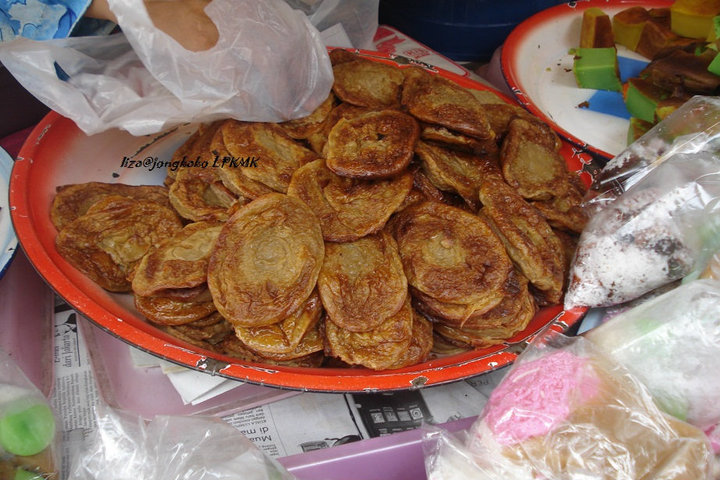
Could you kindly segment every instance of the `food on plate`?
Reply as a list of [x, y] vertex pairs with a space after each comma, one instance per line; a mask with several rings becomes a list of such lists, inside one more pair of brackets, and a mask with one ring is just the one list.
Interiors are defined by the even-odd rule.
[[400, 255], [408, 282], [412, 288], [438, 302], [465, 306], [466, 315], [485, 313], [502, 301], [504, 284], [513, 267], [502, 243], [483, 218], [455, 207], [434, 202], [423, 202], [404, 209], [394, 218], [390, 228], [397, 241]]
[[208, 265], [208, 285], [218, 310], [231, 324], [246, 327], [264, 326], [279, 322], [300, 308], [315, 288], [318, 276], [324, 257], [324, 244], [319, 221], [304, 203], [293, 197], [277, 193], [272, 193], [259, 198], [239, 209], [224, 225], [214, 246]]
[[554, 233], [542, 214], [502, 180], [497, 178], [484, 181], [478, 194], [483, 206], [479, 213], [487, 219], [502, 242], [508, 254], [520, 271], [541, 294], [545, 304], [557, 304], [562, 299], [566, 268], [564, 250], [560, 240]]
[[324, 260], [318, 279], [318, 287], [328, 318], [338, 326], [353, 332], [363, 332], [375, 329], [388, 318], [396, 314], [406, 301], [408, 294], [408, 285], [395, 241], [388, 232], [382, 231], [376, 234], [366, 236], [354, 241], [341, 243], [326, 242]]
[[139, 262], [132, 275], [132, 289], [135, 294], [143, 296], [153, 296], [165, 293], [177, 297], [179, 289], [189, 289], [205, 285], [207, 281], [207, 270], [208, 260], [222, 227], [222, 223], [210, 222], [195, 222], [186, 225], [174, 235], [150, 250]]
[[237, 176], [244, 177], [259, 183], [276, 192], [286, 193], [288, 185], [294, 171], [301, 166], [317, 158], [317, 154], [297, 142], [288, 135], [282, 127], [277, 124], [252, 122], [243, 122], [228, 120], [223, 123], [221, 130], [225, 148], [230, 155], [230, 164], [218, 169], [219, 172], [228, 172], [228, 176]]
[[676, 0], [670, 8], [670, 19], [672, 31], [678, 35], [683, 37], [696, 38], [702, 40], [708, 39], [713, 29], [713, 18], [720, 13], [720, 3], [716, 0]]
[[360, 332], [353, 332], [336, 324], [331, 318], [326, 319], [325, 325], [326, 337], [326, 352], [329, 356], [336, 357], [351, 365], [362, 365], [375, 370], [384, 370], [398, 363], [404, 353], [409, 347], [412, 341], [413, 325], [413, 307], [408, 296], [400, 309], [394, 314], [386, 318], [377, 326], [369, 330]]
[[478, 192], [483, 181], [492, 176], [501, 177], [497, 148], [494, 155], [481, 155], [477, 153], [469, 153], [445, 147], [441, 144], [419, 141], [416, 146], [415, 151], [422, 167], [423, 172], [432, 184], [440, 190], [456, 193], [465, 201], [472, 211], [477, 211], [480, 206]]
[[128, 278], [134, 267], [152, 246], [180, 231], [183, 225], [174, 210], [160, 204], [116, 195], [104, 197], [92, 205], [87, 212], [63, 227], [56, 238], [56, 247], [59, 253], [74, 266], [106, 290], [117, 292], [127, 292], [132, 288]]
[[86, 212], [96, 202], [106, 196], [118, 195], [156, 203], [171, 208], [168, 196], [168, 189], [162, 186], [148, 185], [134, 186], [136, 185], [114, 184], [99, 182], [89, 182], [81, 184], [71, 184], [58, 187], [51, 206], [50, 216], [54, 226], [59, 230]]
[[293, 176], [287, 194], [299, 199], [310, 207], [320, 222], [325, 240], [338, 242], [352, 241], [382, 229], [392, 214], [401, 204], [412, 187], [412, 173], [404, 172], [393, 178], [376, 180], [364, 180], [342, 177], [329, 170], [323, 160], [317, 160], [298, 169]]
[[382, 110], [369, 112], [350, 119], [341, 119], [333, 126], [328, 135], [326, 155], [325, 161], [328, 168], [342, 177], [373, 179], [393, 177], [403, 171], [409, 164], [413, 156], [413, 150], [419, 136], [419, 124], [413, 117], [396, 110]]
[[405, 70], [406, 79], [402, 89], [401, 102], [403, 107], [412, 115], [421, 121], [446, 127], [451, 130], [482, 140], [495, 138], [495, 134], [491, 128], [488, 120], [483, 111], [483, 104], [468, 91], [449, 80], [430, 73], [418, 67], [414, 67]]
[[402, 71], [391, 66], [355, 56], [354, 58], [333, 66], [334, 81], [333, 91], [339, 99], [353, 105], [375, 109], [399, 107], [400, 95], [404, 80]]
[[211, 169], [192, 166], [178, 168], [174, 181], [169, 187], [169, 198], [172, 205], [179, 215], [188, 220], [195, 221], [208, 221], [212, 220], [221, 221], [227, 220], [229, 207], [235, 203], [245, 201], [225, 187], [215, 169]]
[[581, 35], [579, 45], [580, 48], [600, 48], [615, 47], [615, 42], [613, 36], [612, 25], [610, 17], [598, 7], [592, 7], [585, 10], [583, 13], [581, 28]]
[[[559, 154], [560, 138], [529, 113], [493, 92], [468, 89], [417, 67], [400, 68], [369, 60], [347, 50], [334, 50], [330, 55], [336, 70], [336, 84], [326, 100], [306, 118], [276, 124], [220, 120], [201, 126], [173, 153], [172, 160], [206, 160], [207, 168], [183, 165], [169, 171], [163, 188], [75, 186], [76, 194], [59, 193], [54, 203], [71, 212], [68, 225], [58, 224], [58, 251], [69, 258], [99, 255], [82, 243], [63, 240], [75, 236], [75, 222], [94, 224], [93, 237], [123, 229], [128, 222], [161, 225], [157, 211], [171, 216], [174, 226], [146, 240], [143, 251], [115, 235], [111, 244], [133, 255], [105, 276], [118, 280], [124, 290], [107, 281], [98, 284], [114, 291], [132, 291], [136, 311], [164, 333], [197, 347], [248, 362], [299, 367], [361, 367], [378, 370], [404, 368], [437, 356], [500, 344], [525, 330], [541, 304], [560, 303], [565, 282], [564, 261], [572, 252], [582, 223], [578, 211], [582, 188]], [[518, 240], [503, 243], [499, 235], [512, 237], [503, 220], [540, 242], [523, 245], [523, 256], [508, 254]], [[114, 202], [128, 209], [99, 223], [96, 216]], [[510, 196], [517, 211], [499, 213], [497, 195]], [[127, 213], [137, 203], [143, 205], [142, 218]], [[544, 250], [556, 246], [554, 258]]]
[[249, 327], [235, 326], [235, 335], [244, 343], [246, 347], [260, 354], [273, 355], [290, 354], [296, 350], [309, 331], [316, 328], [323, 315], [323, 305], [316, 290], [297, 311], [277, 323], [265, 326]]
[[620, 91], [622, 87], [616, 50], [614, 46], [603, 48], [578, 48], [574, 50], [573, 65], [573, 72], [578, 86], [582, 88], [587, 88], [601, 90]]

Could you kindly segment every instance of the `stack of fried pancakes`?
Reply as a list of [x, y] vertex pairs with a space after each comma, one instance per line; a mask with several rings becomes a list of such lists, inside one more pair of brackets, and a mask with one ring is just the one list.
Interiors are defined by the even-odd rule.
[[548, 126], [488, 90], [471, 90], [419, 67], [399, 68], [342, 50], [331, 51], [336, 83], [326, 101], [308, 117], [279, 124], [223, 120], [202, 126], [175, 152], [173, 160], [207, 160], [208, 168], [193, 166], [170, 170], [164, 186], [135, 186], [94, 182], [60, 187], [51, 208], [59, 253], [106, 290], [133, 293], [138, 312], [168, 333], [202, 348], [254, 362], [306, 366], [361, 366], [376, 370], [395, 369], [423, 362], [432, 355], [434, 344], [465, 349], [501, 344], [525, 329], [539, 307], [561, 303], [570, 258], [586, 219], [580, 205], [584, 191], [576, 174], [570, 172], [558, 151], [561, 142]]

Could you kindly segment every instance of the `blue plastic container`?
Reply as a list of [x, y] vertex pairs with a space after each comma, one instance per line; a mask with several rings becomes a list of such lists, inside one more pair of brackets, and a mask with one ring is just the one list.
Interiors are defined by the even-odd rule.
[[530, 16], [549, 7], [566, 2], [554, 0], [390, 0], [379, 0], [379, 23], [392, 26], [436, 51], [456, 61], [489, 61], [495, 49], [501, 45], [515, 26]]

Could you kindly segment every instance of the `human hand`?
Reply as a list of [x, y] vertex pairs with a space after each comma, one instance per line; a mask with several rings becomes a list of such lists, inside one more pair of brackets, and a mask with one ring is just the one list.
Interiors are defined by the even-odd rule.
[[[203, 10], [211, 0], [146, 0], [145, 5], [151, 20], [157, 28], [167, 34], [188, 50], [195, 51], [207, 50], [215, 45], [219, 37], [218, 31], [214, 23]], [[117, 23], [117, 19], [110, 9], [106, 0], [93, 0], [85, 15], [94, 18], [109, 20]]]

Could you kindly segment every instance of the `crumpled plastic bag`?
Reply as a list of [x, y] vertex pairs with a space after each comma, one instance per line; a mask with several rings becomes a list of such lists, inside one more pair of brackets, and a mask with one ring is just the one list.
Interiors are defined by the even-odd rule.
[[720, 98], [708, 96], [694, 96], [670, 115], [656, 125], [606, 164], [604, 168], [596, 175], [586, 198], [585, 206], [590, 210], [594, 210], [613, 201], [638, 182], [653, 169], [676, 154], [688, 154], [702, 152], [720, 153]]
[[141, 479], [164, 480], [291, 480], [295, 478], [276, 461], [262, 452], [237, 429], [217, 418], [204, 416], [157, 416], [148, 424], [140, 417], [131, 413], [113, 409], [101, 402], [96, 408], [97, 427], [87, 448], [74, 460], [69, 477], [74, 480], [136, 480]]
[[720, 281], [701, 279], [680, 286], [662, 295], [615, 316], [607, 322], [589, 331], [585, 336], [613, 359], [624, 366], [647, 387], [655, 401], [662, 410], [705, 431], [720, 423], [720, 376], [717, 371], [720, 360]]
[[462, 442], [437, 432], [426, 437], [432, 447], [426, 450], [426, 468], [429, 480], [443, 480], [471, 478], [481, 480], [536, 480], [542, 478], [572, 480], [664, 480], [679, 479], [711, 480], [717, 473], [717, 463], [704, 434], [695, 427], [663, 414], [656, 406], [644, 386], [624, 368], [604, 355], [588, 341], [581, 337], [568, 338], [559, 334], [549, 333], [537, 338], [518, 358], [493, 394]]
[[333, 79], [329, 57], [318, 32], [302, 11], [294, 10], [282, 0], [214, 0], [204, 9], [219, 31], [219, 40], [215, 46], [205, 51], [195, 52], [187, 50], [168, 35], [154, 27], [141, 0], [110, 0], [110, 5], [124, 33], [108, 36], [69, 38], [39, 42], [21, 38], [0, 46], [0, 60], [25, 88], [55, 111], [73, 120], [87, 135], [117, 127], [136, 135], [156, 133], [182, 123], [206, 122], [222, 118], [234, 118], [247, 121], [279, 122], [308, 115], [328, 96]]
[[605, 307], [622, 304], [693, 273], [699, 273], [720, 246], [720, 156], [711, 151], [672, 155], [648, 171], [637, 181], [593, 213], [581, 235], [570, 271], [570, 280], [564, 300], [565, 309], [581, 306], [594, 307]]
[[59, 435], [57, 435], [57, 421], [48, 401], [36, 386], [31, 382], [12, 358], [5, 351], [0, 349], [0, 478], [45, 478], [52, 479], [57, 478], [59, 459]]

